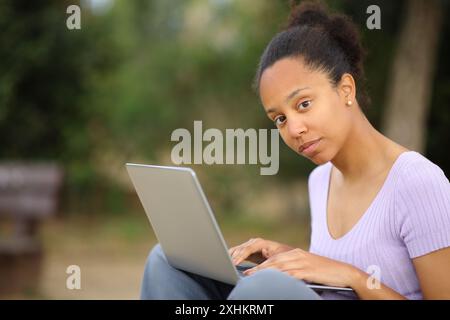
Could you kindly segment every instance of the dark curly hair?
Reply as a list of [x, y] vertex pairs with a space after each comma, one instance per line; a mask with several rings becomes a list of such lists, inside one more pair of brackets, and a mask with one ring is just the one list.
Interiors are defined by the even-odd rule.
[[366, 51], [362, 46], [358, 29], [348, 16], [341, 14], [329, 13], [328, 8], [320, 1], [304, 1], [299, 4], [291, 0], [291, 12], [286, 26], [283, 31], [274, 36], [262, 54], [254, 82], [254, 87], [258, 92], [261, 76], [265, 69], [271, 66], [280, 59], [288, 57], [302, 57], [309, 70], [319, 70], [327, 73], [332, 84], [336, 86], [345, 72], [352, 75], [358, 87], [356, 98], [361, 108], [368, 108], [370, 100], [366, 92], [363, 65], [363, 61], [366, 55]]

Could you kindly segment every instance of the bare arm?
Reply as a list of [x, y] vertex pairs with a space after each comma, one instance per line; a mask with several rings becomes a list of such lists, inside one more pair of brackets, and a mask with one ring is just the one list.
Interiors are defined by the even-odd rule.
[[371, 288], [368, 284], [370, 276], [366, 273], [356, 268], [351, 271], [352, 275], [349, 277], [352, 279], [350, 285], [355, 291], [359, 298], [363, 300], [405, 300], [406, 298], [392, 289], [388, 287], [381, 283], [380, 284], [379, 288]]
[[420, 284], [424, 299], [450, 299], [450, 278], [449, 274], [450, 268], [450, 247], [447, 247], [413, 259], [413, 261]]

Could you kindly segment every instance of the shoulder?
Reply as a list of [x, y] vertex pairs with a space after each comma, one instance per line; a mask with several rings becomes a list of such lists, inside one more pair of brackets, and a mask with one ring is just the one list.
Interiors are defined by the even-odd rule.
[[396, 213], [395, 218], [399, 233], [407, 247], [411, 258], [419, 256], [438, 249], [450, 246], [450, 235], [448, 231], [450, 228], [450, 183], [441, 168], [417, 152], [410, 152], [402, 154], [398, 166], [395, 192], [396, 202]]
[[420, 189], [425, 187], [429, 190], [440, 189], [446, 189], [450, 188], [449, 181], [442, 169], [437, 165], [418, 152], [410, 151], [400, 155], [397, 182], [397, 190], [407, 192], [416, 189]]

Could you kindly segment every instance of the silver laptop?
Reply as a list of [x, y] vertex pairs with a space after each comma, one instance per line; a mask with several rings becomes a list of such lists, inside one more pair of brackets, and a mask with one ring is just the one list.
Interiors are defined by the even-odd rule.
[[[191, 168], [148, 165], [127, 163], [126, 168], [157, 238], [170, 264], [174, 267], [229, 284], [235, 285], [240, 278], [244, 277], [242, 271], [255, 265], [249, 261], [234, 267], [223, 237], [212, 210], [202, 189], [195, 173]], [[306, 283], [315, 290], [352, 291], [351, 288], [332, 287]]]

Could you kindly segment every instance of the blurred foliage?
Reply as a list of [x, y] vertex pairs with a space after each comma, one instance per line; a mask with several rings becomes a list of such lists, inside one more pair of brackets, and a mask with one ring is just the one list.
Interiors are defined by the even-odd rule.
[[[63, 163], [68, 172], [67, 181], [72, 191], [83, 190], [87, 191], [95, 182], [95, 175], [90, 158], [95, 147], [91, 126], [101, 114], [87, 99], [96, 79], [112, 71], [118, 58], [113, 40], [108, 36], [106, 20], [92, 21], [92, 28], [87, 27], [83, 32], [68, 31], [66, 27], [66, 9], [73, 1], [47, 0], [32, 1], [20, 0], [0, 2], [0, 138], [0, 157], [5, 160], [36, 161], [55, 161]], [[90, 20], [85, 14], [84, 19]]]
[[[61, 162], [67, 170], [66, 199], [70, 205], [92, 207], [96, 210], [119, 211], [127, 202], [120, 179], [115, 179], [126, 161], [141, 161], [170, 164], [171, 134], [174, 129], [184, 127], [191, 131], [194, 120], [203, 120], [203, 128], [272, 128], [272, 124], [265, 116], [256, 93], [252, 91], [251, 86], [259, 57], [267, 43], [283, 24], [289, 10], [288, 1], [224, 0], [198, 0], [178, 1], [156, 0], [114, 0], [110, 9], [101, 14], [91, 10], [86, 1], [82, 2], [82, 29], [70, 31], [66, 28], [66, 7], [75, 1], [47, 0], [1, 0], [0, 6], [0, 157], [5, 160], [49, 160]], [[387, 76], [395, 46], [404, 1], [328, 1], [331, 7], [350, 14], [361, 27], [364, 41], [370, 52], [366, 65], [366, 71], [373, 104], [366, 112], [370, 120], [379, 128]], [[280, 146], [280, 173], [275, 177], [260, 177], [257, 166], [201, 166], [207, 183], [214, 186], [218, 204], [227, 211], [235, 211], [236, 192], [229, 186], [239, 184], [239, 179], [248, 181], [245, 187], [257, 189], [260, 184], [290, 181], [305, 177], [314, 165], [291, 152], [281, 141]], [[448, 47], [449, 24], [446, 20], [435, 81], [428, 139], [428, 157], [450, 173], [450, 154], [443, 146], [450, 135], [450, 112], [448, 106], [450, 95]], [[382, 9], [382, 31], [372, 31], [365, 29], [366, 9], [369, 4], [378, 4]]]

